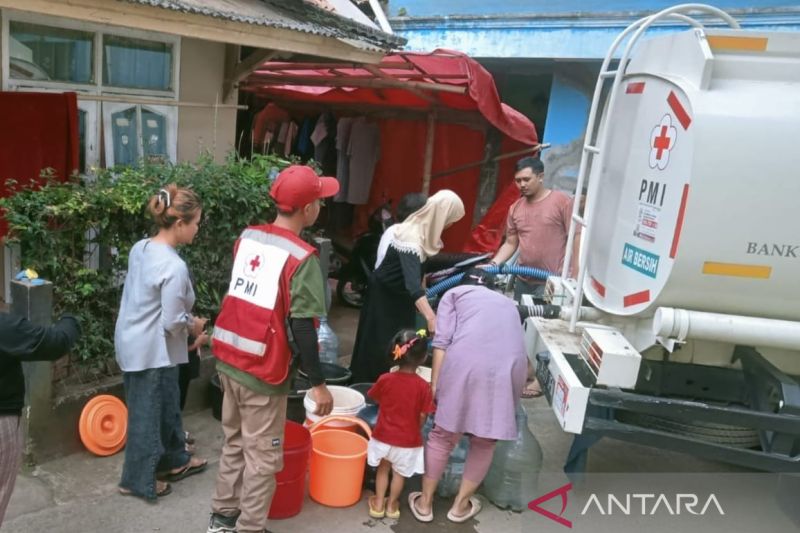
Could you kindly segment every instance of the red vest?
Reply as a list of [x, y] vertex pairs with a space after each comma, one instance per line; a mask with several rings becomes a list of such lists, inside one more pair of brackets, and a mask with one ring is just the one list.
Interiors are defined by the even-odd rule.
[[272, 225], [250, 226], [243, 231], [235, 246], [235, 258], [228, 292], [223, 301], [221, 310], [214, 325], [212, 351], [218, 359], [267, 383], [275, 385], [282, 383], [287, 378], [292, 355], [286, 331], [287, 320], [291, 307], [291, 279], [301, 263], [316, 250], [290, 231]]

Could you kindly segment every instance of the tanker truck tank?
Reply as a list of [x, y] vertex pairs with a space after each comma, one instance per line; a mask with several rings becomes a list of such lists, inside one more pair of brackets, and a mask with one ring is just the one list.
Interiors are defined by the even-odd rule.
[[658, 307], [676, 307], [701, 311], [790, 320], [800, 320], [800, 224], [797, 217], [800, 204], [800, 150], [794, 145], [800, 128], [800, 35], [695, 29], [642, 42], [627, 68], [612, 114], [603, 118], [610, 123], [603, 147], [602, 167], [591, 167], [590, 182], [599, 185], [588, 196], [587, 210], [592, 210], [593, 238], [584, 255], [587, 267], [583, 288], [592, 305], [617, 316], [652, 315]]

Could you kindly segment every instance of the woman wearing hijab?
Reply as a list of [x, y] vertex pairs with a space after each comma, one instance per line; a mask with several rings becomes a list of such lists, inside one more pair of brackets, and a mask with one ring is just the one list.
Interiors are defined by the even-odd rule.
[[444, 230], [462, 218], [465, 213], [463, 202], [452, 190], [441, 190], [429, 198], [423, 207], [415, 212], [402, 223], [397, 225], [394, 235], [384, 260], [370, 278], [368, 291], [361, 313], [350, 367], [354, 382], [375, 382], [379, 375], [388, 371], [390, 362], [386, 359], [386, 350], [391, 340], [401, 328], [415, 328], [415, 310], [425, 317], [429, 332], [435, 331], [435, 315], [427, 300], [422, 283], [423, 264], [429, 258], [439, 253], [443, 246], [441, 235]]

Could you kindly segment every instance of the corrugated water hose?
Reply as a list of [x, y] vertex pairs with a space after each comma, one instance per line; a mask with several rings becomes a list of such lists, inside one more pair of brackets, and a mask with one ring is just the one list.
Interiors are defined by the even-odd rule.
[[[541, 280], [546, 280], [548, 277], [558, 275], [545, 270], [532, 267], [512, 265], [505, 265], [485, 267], [486, 272], [493, 274], [513, 274]], [[439, 282], [426, 290], [426, 297], [431, 298], [447, 290], [456, 286], [462, 279], [465, 273], [460, 273]]]

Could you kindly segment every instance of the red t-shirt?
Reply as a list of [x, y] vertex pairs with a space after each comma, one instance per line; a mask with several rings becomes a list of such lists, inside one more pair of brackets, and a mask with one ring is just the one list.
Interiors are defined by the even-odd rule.
[[378, 403], [380, 408], [377, 422], [372, 434], [374, 438], [387, 444], [400, 447], [418, 447], [423, 445], [420, 427], [421, 413], [429, 414], [435, 411], [434, 405], [429, 383], [415, 373], [398, 372], [382, 374], [376, 383], [369, 390], [367, 394]]

